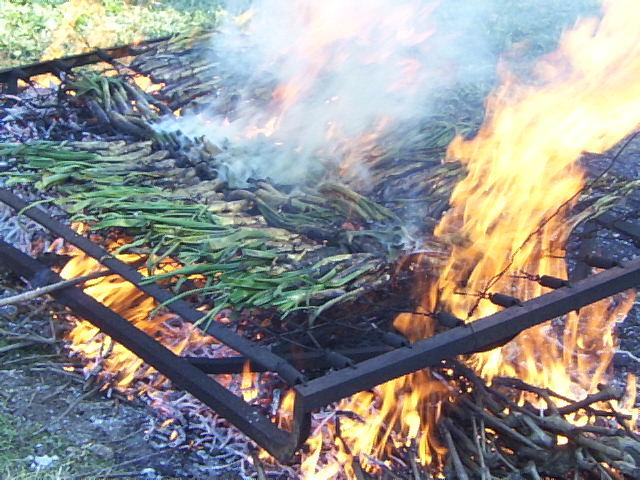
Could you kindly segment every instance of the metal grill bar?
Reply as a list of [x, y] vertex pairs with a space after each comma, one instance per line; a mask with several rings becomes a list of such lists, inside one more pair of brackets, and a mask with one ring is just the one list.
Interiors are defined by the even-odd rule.
[[110, 62], [115, 59], [135, 55], [135, 49], [145, 45], [148, 45], [168, 40], [172, 36], [167, 36], [159, 38], [127, 45], [103, 49], [97, 49], [93, 51], [52, 60], [15, 67], [0, 70], [0, 83], [6, 84], [9, 93], [13, 94], [17, 94], [17, 82], [19, 79], [26, 80], [34, 76], [49, 73], [58, 73], [62, 71], [68, 71], [77, 67], [101, 62], [105, 61]]
[[[298, 410], [294, 412], [295, 424], [292, 433], [281, 430], [257, 409], [244, 401], [184, 359], [178, 356], [123, 318], [76, 287], [70, 287], [50, 293], [55, 299], [89, 321], [114, 340], [124, 345], [139, 357], [162, 373], [178, 387], [188, 391], [240, 429], [280, 461], [287, 461], [309, 434], [310, 415], [304, 415]], [[0, 239], [0, 257], [5, 265], [27, 278], [34, 278], [41, 282], [45, 280], [52, 283], [62, 279], [35, 260], [6, 243]]]
[[[172, 301], [173, 294], [154, 284], [143, 284], [144, 277], [135, 269], [115, 258], [104, 249], [47, 215], [43, 210], [33, 207], [6, 189], [0, 189], [0, 201], [19, 211], [46, 228], [54, 234], [74, 245], [116, 274], [135, 285], [139, 289], [160, 303], [167, 303], [167, 308], [185, 320], [194, 323], [198, 322], [204, 314], [196, 310], [183, 301]], [[266, 370], [278, 373], [281, 377], [291, 385], [304, 381], [304, 376], [284, 359], [278, 356], [263, 346], [257, 345], [214, 321], [205, 331], [226, 345], [262, 366]]]
[[[218, 358], [184, 357], [189, 362], [204, 372], [210, 374], [227, 374], [242, 373], [248, 361], [249, 363], [249, 370], [253, 372], [262, 372], [266, 371], [263, 367], [254, 364], [244, 357], [238, 356]], [[316, 352], [302, 352], [298, 354], [282, 355], [299, 369], [320, 370], [325, 370], [331, 367], [331, 363], [327, 361], [327, 353], [320, 351]], [[354, 362], [359, 362], [393, 350], [387, 346], [373, 346], [371, 347], [353, 348], [340, 350], [338, 353], [350, 359]]]
[[315, 409], [390, 380], [436, 364], [445, 359], [464, 354], [482, 351], [503, 344], [526, 329], [634, 287], [640, 284], [640, 258], [591, 276], [568, 287], [564, 287], [513, 307], [465, 325], [417, 342], [408, 347], [401, 348], [360, 363], [352, 367], [331, 373], [295, 388], [306, 408]]
[[[179, 387], [193, 394], [230, 421], [282, 462], [288, 460], [309, 434], [311, 412], [326, 405], [397, 377], [435, 365], [445, 359], [494, 348], [507, 342], [524, 330], [628, 289], [640, 284], [640, 258], [617, 266], [472, 323], [456, 327], [427, 339], [377, 355], [354, 365], [349, 365], [308, 382], [295, 385], [294, 424], [291, 433], [280, 430], [265, 416], [207, 376], [205, 372], [217, 372], [227, 368], [235, 371], [249, 358], [257, 371], [275, 371], [292, 384], [303, 380], [300, 373], [283, 358], [255, 344], [220, 325], [214, 324], [208, 332], [247, 357], [205, 360], [178, 357], [114, 312], [86, 295], [79, 288], [67, 289], [54, 293], [54, 297], [97, 326], [169, 378]], [[0, 200], [26, 215], [76, 246], [162, 303], [171, 297], [169, 293], [155, 285], [138, 285], [143, 278], [136, 270], [114, 258], [103, 249], [50, 217], [43, 211], [29, 206], [11, 192], [0, 188]], [[46, 275], [58, 278], [36, 261], [0, 241], [0, 258], [15, 271], [31, 277]], [[168, 307], [186, 320], [197, 321], [202, 314], [183, 302], [175, 302]], [[335, 367], [336, 363], [327, 358], [328, 363]]]

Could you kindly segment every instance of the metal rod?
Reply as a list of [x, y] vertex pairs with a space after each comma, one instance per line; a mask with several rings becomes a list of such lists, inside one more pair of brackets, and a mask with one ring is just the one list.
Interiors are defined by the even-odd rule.
[[468, 324], [447, 331], [415, 343], [410, 347], [401, 348], [357, 364], [353, 367], [333, 372], [296, 387], [300, 402], [308, 409], [315, 409], [400, 376], [437, 364], [444, 359], [484, 350], [489, 347], [502, 344], [514, 336], [531, 327], [634, 287], [640, 284], [640, 259], [635, 259], [577, 282], [571, 286], [558, 289], [531, 300]]
[[[279, 460], [284, 462], [290, 459], [309, 433], [310, 418], [308, 414], [301, 413], [299, 405], [294, 413], [295, 422], [292, 432], [281, 430], [257, 409], [229, 391], [224, 387], [184, 359], [176, 355], [144, 332], [76, 287], [70, 287], [65, 289], [49, 292], [57, 301], [73, 310], [75, 314], [89, 321], [115, 341], [123, 345], [151, 366], [155, 368], [168, 378], [178, 387], [192, 394], [241, 430]], [[22, 276], [43, 281], [57, 282], [62, 280], [59, 276], [35, 260], [0, 239], [0, 257], [6, 266]]]
[[15, 67], [0, 70], [0, 83], [9, 84], [9, 88], [16, 83], [19, 78], [25, 80], [34, 76], [47, 73], [57, 73], [62, 70], [67, 71], [73, 68], [90, 64], [97, 63], [133, 55], [135, 54], [135, 48], [168, 40], [172, 36], [165, 36], [159, 38], [110, 48], [93, 50], [93, 51], [51, 60]]
[[[230, 357], [215, 358], [193, 357], [182, 357], [207, 374], [237, 374], [242, 373], [246, 366], [249, 361], [248, 369], [252, 372], [263, 372], [267, 371], [265, 368], [252, 362], [245, 357], [241, 356], [234, 356]], [[324, 351], [314, 351], [312, 352], [305, 352], [280, 354], [296, 367], [300, 369], [311, 370], [325, 370], [332, 367]], [[348, 349], [342, 349], [337, 352], [355, 362], [359, 362], [393, 350], [388, 346], [374, 346]]]
[[[114, 257], [101, 247], [87, 239], [51, 217], [41, 209], [32, 207], [20, 198], [7, 189], [0, 189], [0, 201], [21, 212], [53, 233], [71, 243], [119, 276], [132, 283], [140, 290], [161, 303], [167, 302], [166, 308], [173, 312], [185, 320], [194, 323], [198, 322], [205, 314], [194, 309], [187, 303], [181, 300], [171, 301], [173, 297], [171, 293], [155, 284], [143, 284], [144, 277], [135, 269]], [[215, 321], [210, 323], [206, 331], [226, 345], [249, 358], [269, 371], [276, 372], [287, 382], [291, 385], [302, 382], [305, 378], [302, 374], [285, 360], [264, 347], [257, 345]]]

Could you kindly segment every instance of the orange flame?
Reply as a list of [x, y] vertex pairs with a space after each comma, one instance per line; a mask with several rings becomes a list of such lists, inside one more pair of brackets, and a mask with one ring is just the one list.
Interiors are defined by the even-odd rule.
[[[457, 237], [450, 260], [435, 288], [442, 303], [458, 316], [472, 319], [494, 313], [498, 308], [488, 301], [457, 294], [460, 289], [473, 293], [489, 291], [508, 293], [515, 292], [523, 300], [543, 294], [543, 288], [531, 281], [513, 277], [523, 271], [563, 277], [567, 274], [564, 260], [556, 256], [571, 231], [562, 214], [554, 215], [559, 207], [571, 202], [583, 184], [583, 173], [578, 164], [583, 152], [604, 153], [640, 126], [640, 84], [637, 80], [640, 69], [639, 32], [633, 26], [640, 17], [640, 8], [635, 1], [605, 2], [604, 18], [583, 20], [561, 38], [559, 49], [537, 63], [533, 82], [523, 82], [503, 69], [504, 83], [491, 96], [487, 105], [487, 119], [473, 140], [456, 138], [449, 147], [448, 157], [465, 162], [469, 174], [453, 191], [451, 211], [443, 218], [435, 233], [442, 238]], [[611, 322], [628, 310], [630, 303], [607, 300], [568, 317], [563, 343], [547, 324], [525, 333], [508, 346], [476, 357], [476, 364], [487, 378], [499, 374], [513, 375], [535, 384], [542, 384], [573, 396], [591, 391], [603, 377], [612, 351]]]
[[155, 83], [149, 76], [138, 74], [132, 77], [133, 82], [142, 90], [147, 93], [151, 93], [156, 92], [164, 88], [165, 84], [161, 82], [162, 83]]
[[257, 377], [257, 374], [252, 373], [250, 367], [250, 362], [248, 361], [244, 363], [241, 381], [241, 392], [243, 397], [245, 401], [249, 402], [257, 398], [259, 392], [255, 382]]
[[[469, 173], [453, 192], [450, 211], [443, 217], [435, 234], [453, 245], [451, 257], [437, 282], [417, 287], [423, 293], [422, 306], [426, 313], [442, 306], [462, 318], [471, 320], [494, 313], [499, 307], [475, 296], [457, 294], [461, 290], [474, 294], [488, 291], [517, 295], [522, 301], [544, 293], [543, 288], [532, 281], [514, 277], [523, 271], [565, 278], [566, 262], [556, 254], [564, 245], [573, 227], [564, 217], [584, 182], [584, 174], [577, 163], [584, 152], [605, 153], [640, 126], [640, 29], [640, 4], [633, 0], [606, 1], [601, 19], [582, 20], [572, 30], [565, 33], [556, 52], [541, 59], [534, 70], [534, 81], [524, 82], [502, 66], [503, 84], [488, 98], [486, 119], [475, 139], [456, 138], [448, 148], [448, 159], [463, 161]], [[605, 378], [614, 350], [613, 323], [631, 309], [632, 295], [622, 295], [588, 307], [565, 318], [564, 332], [559, 334], [548, 324], [527, 331], [506, 346], [474, 357], [472, 362], [488, 380], [497, 375], [516, 376], [533, 384], [550, 388], [569, 397], [580, 398], [594, 391]], [[361, 393], [341, 403], [340, 409], [355, 411], [364, 421], [350, 421], [341, 438], [347, 441], [351, 453], [362, 461], [369, 455], [381, 458], [391, 442], [395, 447], [416, 443], [420, 462], [430, 464], [441, 450], [430, 433], [438, 418], [440, 404], [449, 393], [425, 371], [397, 379], [376, 389], [374, 393]], [[413, 340], [433, 335], [434, 326], [426, 316], [403, 314], [396, 319], [395, 326]], [[307, 459], [317, 465], [321, 444], [316, 437], [309, 442], [312, 452]], [[618, 407], [632, 412], [632, 419], [637, 419], [632, 393]], [[327, 465], [305, 470], [306, 478], [320, 478]], [[576, 413], [571, 420], [579, 425], [589, 421], [585, 414]], [[629, 379], [629, 392], [635, 392], [635, 379]], [[344, 464], [335, 459], [328, 461], [329, 465]], [[355, 477], [347, 468], [346, 477]]]
[[[355, 85], [365, 84], [373, 66], [390, 64], [383, 77], [376, 75], [376, 85], [380, 83], [379, 97], [400, 93], [404, 95], [421, 89], [416, 78], [423, 78], [428, 67], [423, 62], [428, 41], [434, 34], [433, 26], [428, 23], [437, 4], [410, 0], [399, 4], [389, 11], [378, 3], [370, 8], [363, 8], [357, 3], [334, 0], [319, 2], [298, 1], [287, 5], [287, 14], [293, 17], [286, 27], [296, 32], [296, 39], [278, 46], [281, 51], [269, 52], [264, 61], [275, 70], [279, 83], [273, 90], [267, 105], [258, 111], [240, 112], [239, 117], [247, 118], [249, 125], [241, 127], [245, 138], [252, 139], [259, 137], [272, 138], [276, 144], [290, 144], [295, 151], [305, 154], [321, 151], [323, 155], [344, 160], [343, 170], [357, 166], [372, 146], [371, 138], [378, 139], [388, 126], [387, 116], [398, 117], [398, 112], [370, 113], [353, 118], [356, 111], [364, 111], [368, 105], [356, 104]], [[249, 34], [260, 35], [265, 27], [264, 13], [250, 10], [234, 20]], [[391, 102], [392, 107], [400, 109], [408, 101], [403, 97], [397, 102]], [[370, 98], [371, 103], [381, 100]]]
[[[160, 341], [175, 354], [180, 354], [188, 348], [211, 345], [214, 338], [204, 335], [192, 325], [184, 322], [169, 322], [176, 317], [167, 313], [150, 316], [158, 306], [157, 302], [117, 275], [110, 275], [86, 282], [85, 293], [97, 300], [131, 322], [135, 326]], [[68, 336], [71, 341], [70, 350], [86, 360], [85, 371], [97, 374], [122, 391], [127, 391], [136, 380], [143, 379], [148, 382], [148, 386], [158, 387], [165, 381], [164, 377], [158, 376], [153, 368], [144, 366], [143, 361], [123, 346], [114, 342], [86, 320], [78, 320]], [[60, 273], [61, 277], [66, 279], [78, 277], [102, 269], [98, 262], [75, 249], [71, 249], [69, 253], [72, 257]], [[141, 255], [127, 254], [120, 254], [116, 257], [126, 263], [135, 263], [141, 259]], [[165, 264], [157, 267], [163, 271], [176, 267], [170, 264]], [[141, 274], [148, 275], [146, 268], [140, 268]], [[145, 388], [136, 391], [140, 394]]]

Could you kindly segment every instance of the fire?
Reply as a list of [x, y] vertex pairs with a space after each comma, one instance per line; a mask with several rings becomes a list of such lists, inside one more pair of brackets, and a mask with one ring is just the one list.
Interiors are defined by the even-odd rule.
[[[502, 83], [488, 99], [486, 119], [474, 139], [456, 138], [448, 148], [447, 158], [465, 163], [468, 173], [452, 194], [451, 207], [436, 229], [436, 235], [452, 244], [451, 257], [437, 280], [415, 285], [422, 303], [418, 314], [401, 314], [394, 325], [413, 341], [435, 334], [435, 326], [425, 314], [441, 308], [469, 321], [494, 313], [499, 308], [483, 297], [485, 293], [506, 293], [524, 300], [546, 293], [542, 287], [523, 276], [524, 272], [565, 278], [567, 269], [562, 250], [573, 227], [566, 216], [586, 178], [578, 162], [584, 152], [605, 153], [638, 128], [640, 121], [640, 30], [640, 7], [635, 0], [605, 0], [601, 19], [584, 19], [562, 36], [557, 51], [541, 59], [530, 72], [532, 80], [525, 81], [501, 65]], [[411, 449], [421, 465], [437, 465], [445, 451], [436, 429], [443, 403], [456, 391], [426, 369], [389, 382], [340, 402], [335, 413], [316, 425], [301, 464], [303, 478], [327, 479], [342, 475], [355, 479], [358, 467], [378, 474], [394, 450]], [[606, 378], [614, 347], [613, 323], [631, 307], [631, 296], [619, 296], [567, 316], [561, 329], [547, 324], [524, 333], [506, 346], [468, 360], [488, 380], [500, 375], [513, 376], [576, 399], [593, 392]], [[332, 22], [345, 12], [340, 1], [304, 2], [304, 35], [285, 53], [295, 59], [305, 58], [304, 75], [294, 72], [274, 90], [267, 110], [244, 132], [245, 136], [277, 137], [298, 122], [300, 104], [315, 96], [323, 83], [328, 63], [340, 68], [354, 59], [341, 53], [340, 44], [353, 41], [366, 45], [376, 33], [391, 31], [408, 50], [422, 46], [432, 33], [429, 29], [412, 28], [415, 9], [400, 8], [381, 21], [365, 12], [346, 10], [345, 22]], [[91, 281], [85, 291], [179, 353], [194, 345], [205, 345], [209, 340], [190, 326], [171, 327], [171, 314], [149, 315], [158, 306], [116, 275]], [[101, 369], [115, 376], [117, 387], [125, 389], [138, 378], [154, 376], [135, 355], [104, 337], [87, 322], [79, 321], [70, 334], [72, 351], [91, 359], [87, 370]], [[374, 133], [353, 132], [336, 121], [322, 117], [322, 137], [350, 147], [344, 171], [359, 163], [358, 148], [374, 146], [380, 132], [399, 120], [397, 115], [366, 118]], [[399, 75], [389, 79], [388, 91], [411, 88], [421, 64], [417, 59], [402, 57], [397, 65]], [[66, 279], [99, 269], [96, 262], [77, 254], [61, 272]], [[246, 364], [240, 383], [241, 394], [248, 402], [257, 396], [255, 378]], [[635, 420], [635, 379], [628, 379], [628, 395], [615, 406]], [[398, 59], [391, 52], [367, 50], [362, 62], [367, 65]], [[348, 98], [332, 94], [322, 102], [332, 105], [338, 118]], [[571, 420], [579, 425], [590, 420], [578, 411]], [[283, 399], [283, 412], [291, 408], [292, 393]], [[137, 262], [138, 256], [120, 256], [124, 261]], [[286, 415], [280, 415], [279, 424], [287, 426]], [[417, 10], [428, 16], [429, 6]]]
[[250, 363], [248, 360], [244, 365], [241, 380], [241, 384], [240, 388], [245, 401], [250, 402], [258, 397], [259, 392], [256, 383], [256, 379], [257, 375], [251, 372]]
[[434, 12], [438, 2], [376, 0], [366, 3], [336, 0], [312, 1], [257, 0], [243, 15], [229, 20], [221, 29], [223, 41], [211, 46], [215, 50], [225, 44], [219, 55], [224, 71], [235, 72], [243, 68], [233, 86], [241, 95], [229, 118], [226, 108], [206, 112], [214, 127], [205, 124], [200, 115], [191, 114], [183, 117], [181, 122], [216, 141], [222, 138], [233, 138], [234, 142], [252, 148], [275, 146], [280, 153], [260, 174], [289, 182], [303, 178], [309, 168], [316, 169], [320, 166], [345, 169], [362, 168], [370, 146], [370, 138], [378, 139], [392, 127], [405, 122], [416, 123], [416, 108], [434, 88], [434, 77], [438, 77], [446, 70], [438, 68], [444, 61], [436, 52], [443, 52], [431, 44], [434, 34]]
[[21, 88], [25, 88], [29, 86], [29, 84], [33, 85], [37, 87], [47, 88], [51, 88], [53, 86], [58, 86], [61, 84], [61, 80], [56, 76], [49, 73], [44, 73], [46, 74], [37, 75], [29, 78], [29, 82], [28, 83], [23, 80], [18, 80], [18, 86]]
[[[162, 342], [164, 346], [179, 355], [187, 350], [212, 345], [213, 339], [200, 333], [193, 325], [176, 320], [175, 316], [168, 313], [151, 314], [157, 309], [157, 302], [117, 275], [110, 275], [86, 282], [85, 293], [97, 300], [131, 322], [135, 326]], [[105, 382], [105, 386], [113, 386], [125, 392], [131, 390], [136, 380], [143, 380], [149, 383], [147, 387], [136, 386], [136, 393], [142, 393], [145, 388], [158, 387], [166, 380], [157, 374], [153, 368], [145, 366], [142, 360], [121, 345], [114, 342], [87, 321], [78, 319], [68, 335], [70, 352], [86, 359], [85, 372], [98, 375], [109, 382]], [[72, 249], [68, 252], [72, 257], [60, 273], [61, 277], [66, 279], [79, 277], [89, 273], [102, 270], [100, 264], [76, 249]], [[144, 259], [139, 255], [129, 254], [117, 254], [118, 258], [125, 263], [134, 264]], [[170, 263], [156, 268], [164, 270], [176, 267]], [[144, 275], [149, 275], [147, 269], [143, 267], [138, 270]], [[111, 246], [113, 250], [123, 242]]]
[[[602, 19], [584, 19], [561, 37], [558, 50], [536, 62], [531, 81], [525, 81], [501, 66], [502, 83], [488, 99], [485, 122], [474, 139], [456, 138], [448, 148], [447, 158], [464, 162], [469, 173], [453, 192], [450, 211], [442, 218], [435, 235], [452, 243], [451, 257], [436, 283], [416, 286], [422, 293], [422, 308], [426, 313], [441, 308], [469, 321], [491, 314], [500, 309], [480, 294], [500, 292], [526, 300], [546, 292], [540, 285], [524, 278], [523, 271], [566, 278], [566, 267], [562, 250], [573, 227], [565, 217], [586, 179], [578, 161], [584, 152], [605, 153], [640, 127], [640, 32], [636, 27], [640, 21], [640, 5], [633, 0], [604, 1]], [[629, 310], [633, 302], [632, 295], [620, 295], [567, 316], [562, 330], [547, 324], [526, 332], [504, 347], [473, 357], [470, 361], [487, 380], [499, 375], [513, 376], [577, 399], [595, 391], [606, 378], [615, 345], [612, 325]], [[449, 395], [448, 389], [434, 380], [426, 370], [394, 380], [370, 393], [361, 393], [341, 403], [338, 409], [352, 411], [362, 419], [346, 421], [337, 450], [344, 451], [344, 439], [352, 456], [365, 464], [368, 457], [382, 458], [391, 443], [396, 448], [415, 444], [421, 464], [431, 464], [442, 450], [433, 431], [439, 416], [441, 402]], [[395, 326], [413, 340], [433, 334], [434, 327], [428, 317], [405, 314], [396, 318]], [[629, 379], [627, 399], [617, 405], [635, 418], [635, 379]], [[321, 443], [315, 437], [308, 443], [312, 451], [306, 460], [317, 465]], [[589, 417], [578, 412], [570, 419], [577, 425], [589, 423]], [[321, 478], [326, 466], [318, 466], [304, 478]], [[345, 463], [329, 459], [329, 466]], [[347, 478], [356, 476], [345, 467]]]
[[148, 76], [140, 74], [137, 74], [132, 77], [133, 82], [142, 90], [147, 93], [151, 93], [156, 92], [163, 89], [165, 85], [164, 83], [156, 83]]
[[[534, 282], [518, 277], [519, 272], [533, 272], [560, 277], [566, 276], [566, 265], [560, 251], [573, 227], [565, 221], [565, 214], [585, 181], [578, 161], [584, 152], [605, 153], [640, 126], [640, 84], [637, 80], [640, 69], [639, 35], [633, 20], [640, 19], [640, 9], [634, 1], [606, 1], [602, 20], [585, 19], [561, 37], [559, 50], [537, 62], [533, 74], [533, 81], [525, 82], [502, 67], [503, 83], [488, 99], [486, 120], [476, 137], [470, 140], [457, 137], [448, 148], [448, 158], [464, 161], [469, 173], [453, 192], [451, 209], [438, 226], [436, 234], [443, 238], [457, 237], [450, 260], [434, 289], [440, 297], [440, 303], [462, 318], [473, 319], [491, 314], [499, 309], [489, 301], [457, 293], [461, 290], [470, 293], [491, 292], [514, 293], [524, 300], [543, 294], [545, 290]], [[630, 308], [629, 298], [625, 301], [605, 301], [568, 317], [563, 339], [557, 338], [550, 326], [542, 326], [524, 334], [506, 347], [476, 357], [475, 362], [486, 377], [503, 374], [519, 377], [529, 382], [550, 387], [573, 396], [592, 391], [605, 374], [614, 344], [611, 332], [612, 323]]]

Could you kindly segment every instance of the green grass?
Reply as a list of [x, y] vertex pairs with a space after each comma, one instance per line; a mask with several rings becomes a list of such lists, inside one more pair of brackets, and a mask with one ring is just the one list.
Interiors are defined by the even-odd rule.
[[[104, 460], [97, 458], [85, 448], [72, 445], [68, 439], [62, 436], [46, 433], [33, 434], [39, 429], [40, 425], [23, 422], [13, 416], [3, 413], [4, 407], [0, 404], [0, 479], [15, 480], [57, 480], [68, 479], [83, 472], [96, 470], [108, 467]], [[40, 445], [43, 452], [50, 456], [57, 455], [60, 460], [46, 471], [36, 472], [30, 470], [27, 459], [29, 455], [34, 455], [35, 445]], [[92, 477], [82, 477], [90, 480]]]
[[[183, 33], [214, 26], [221, 13], [220, 0], [0, 0], [0, 69], [36, 61], [45, 56], [52, 58], [79, 52], [90, 47], [105, 47], [179, 32]], [[597, 13], [598, 0], [576, 0], [570, 3], [557, 0], [491, 0], [475, 3], [471, 13], [466, 12], [466, 7], [449, 9], [445, 16], [485, 19], [474, 28], [485, 28], [488, 34], [488, 47], [495, 53], [503, 52], [523, 41], [532, 43], [533, 52], [539, 53], [553, 49], [561, 30], [572, 24], [579, 15]]]
[[[76, 444], [68, 437], [60, 433], [55, 434], [41, 431], [42, 425], [38, 422], [22, 419], [11, 414], [11, 410], [0, 396], [0, 480], [66, 480], [85, 472], [95, 472], [99, 470], [109, 471], [110, 466], [108, 462], [92, 453], [89, 445], [83, 446]], [[60, 459], [49, 468], [40, 472], [31, 471], [29, 456], [35, 455], [38, 450], [49, 456], [57, 455]], [[91, 475], [82, 479], [92, 480]]]
[[90, 47], [106, 47], [138, 40], [157, 37], [173, 33], [186, 32], [214, 26], [220, 10], [217, 1], [175, 0], [148, 0], [144, 1], [106, 0], [0, 0], [0, 49], [0, 69], [37, 61], [44, 56], [57, 57], [80, 52]]

